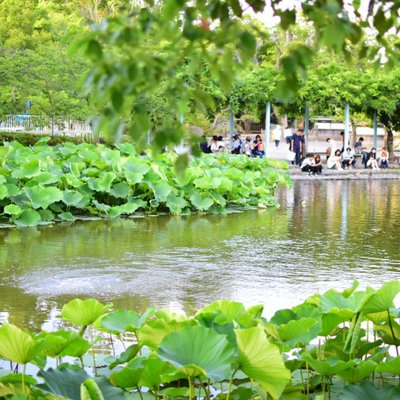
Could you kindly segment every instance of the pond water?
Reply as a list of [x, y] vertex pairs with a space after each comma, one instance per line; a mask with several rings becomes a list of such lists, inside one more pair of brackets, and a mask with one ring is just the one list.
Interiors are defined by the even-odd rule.
[[168, 307], [177, 311], [191, 312], [217, 299], [230, 299], [243, 302], [248, 306], [261, 303], [265, 305], [265, 315], [270, 315], [277, 309], [298, 304], [311, 294], [333, 288], [341, 289], [351, 286], [353, 279], [359, 280], [362, 288], [368, 285], [377, 287], [387, 280], [400, 278], [400, 186], [398, 181], [313, 181], [305, 182], [296, 182], [293, 189], [279, 191], [277, 195], [282, 206], [278, 209], [241, 212], [225, 216], [207, 215], [79, 222], [71, 225], [57, 225], [35, 229], [5, 229], [0, 231], [0, 318], [31, 329], [55, 329], [59, 323], [58, 315], [61, 305], [75, 297], [95, 297], [100, 300], [113, 302], [115, 306], [143, 311], [147, 306]]

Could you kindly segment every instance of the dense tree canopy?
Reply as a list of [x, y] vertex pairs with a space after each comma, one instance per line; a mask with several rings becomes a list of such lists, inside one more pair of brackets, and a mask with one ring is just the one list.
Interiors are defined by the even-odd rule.
[[[283, 0], [272, 0], [267, 4], [262, 0], [244, 2], [215, 0], [184, 2], [175, 0], [136, 2], [128, 0], [72, 0], [67, 2], [58, 0], [0, 0], [0, 115], [24, 112], [27, 99], [33, 102], [32, 113], [49, 115], [53, 118], [92, 119], [95, 130], [116, 139], [127, 131], [140, 143], [145, 143], [149, 131], [153, 132], [154, 143], [160, 147], [168, 143], [178, 143], [187, 133], [179, 121], [181, 116], [188, 122], [200, 125], [212, 120], [217, 112], [233, 110], [240, 114], [261, 115], [267, 99], [276, 103], [275, 113], [297, 115], [303, 111], [305, 103], [312, 105], [314, 114], [340, 115], [344, 102], [349, 102], [353, 110], [370, 118], [376, 110], [388, 128], [393, 129], [397, 126], [399, 103], [398, 87], [400, 44], [398, 37], [399, 3], [380, 0], [366, 2], [333, 0], [317, 2], [306, 0], [297, 3], [296, 7], [286, 9]], [[267, 20], [273, 16], [279, 16], [280, 24], [273, 26]], [[254, 15], [263, 11], [264, 20], [257, 19]]]

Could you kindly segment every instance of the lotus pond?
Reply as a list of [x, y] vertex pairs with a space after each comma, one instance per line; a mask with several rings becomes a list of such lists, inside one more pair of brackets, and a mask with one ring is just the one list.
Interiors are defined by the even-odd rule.
[[[400, 291], [398, 249], [400, 218], [400, 190], [396, 181], [329, 182], [309, 181], [296, 183], [293, 189], [281, 190], [277, 196], [282, 208], [229, 213], [225, 215], [164, 216], [77, 222], [0, 231], [0, 315], [2, 320], [30, 330], [31, 334], [23, 333], [13, 325], [4, 324], [0, 331], [0, 355], [10, 362], [0, 362], [0, 398], [24, 399], [153, 399], [160, 398], [279, 399], [398, 399], [397, 378], [400, 374], [400, 358], [396, 356], [400, 342], [400, 311], [392, 302]], [[102, 304], [95, 300], [76, 301], [75, 297], [96, 297]], [[157, 311], [150, 306], [167, 307], [169, 311]], [[354, 279], [361, 281], [361, 287], [351, 286]], [[21, 373], [8, 376], [10, 367]], [[184, 311], [196, 317], [190, 318], [180, 315]]]

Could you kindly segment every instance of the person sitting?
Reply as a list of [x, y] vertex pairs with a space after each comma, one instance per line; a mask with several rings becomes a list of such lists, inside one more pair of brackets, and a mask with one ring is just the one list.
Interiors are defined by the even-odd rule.
[[302, 172], [308, 172], [309, 174], [309, 175], [313, 174], [313, 166], [315, 165], [314, 156], [313, 154], [307, 154], [305, 159], [302, 162], [301, 167], [300, 167]]
[[238, 136], [237, 134], [233, 136], [233, 140], [231, 154], [240, 154], [241, 147], [241, 143], [240, 141], [239, 134]]
[[364, 138], [362, 137], [360, 137], [357, 142], [356, 142], [354, 146], [355, 152], [355, 154], [361, 154], [364, 149], [365, 151], [366, 147], [364, 145]]
[[345, 169], [352, 167], [355, 168], [355, 164], [356, 160], [355, 161], [354, 155], [350, 147], [347, 147], [345, 152], [342, 155], [342, 159], [341, 164], [342, 162], [342, 167]]
[[322, 171], [322, 164], [320, 155], [316, 155], [314, 158], [314, 165], [312, 167], [312, 172], [315, 174], [320, 175]]
[[212, 138], [211, 144], [210, 145], [210, 149], [212, 153], [218, 152], [219, 147], [218, 136], [214, 135]]
[[341, 157], [341, 151], [340, 149], [336, 149], [333, 155], [330, 156], [327, 161], [327, 168], [330, 169], [335, 169], [342, 170]]
[[251, 138], [247, 136], [244, 145], [244, 154], [249, 157], [251, 157], [253, 156], [252, 149]]
[[367, 161], [366, 166], [373, 169], [374, 170], [380, 170], [377, 159], [376, 148], [372, 148], [370, 152], [368, 153], [368, 157]]
[[207, 139], [205, 135], [203, 135], [201, 139], [202, 139], [200, 144], [200, 148], [202, 152], [207, 154], [212, 152], [211, 151], [210, 146], [208, 144]]
[[382, 150], [379, 158], [379, 162], [380, 168], [384, 169], [388, 168], [388, 153], [386, 149], [387, 148], [382, 148]]
[[253, 148], [252, 152], [255, 157], [259, 157], [262, 158], [265, 156], [264, 145], [262, 142], [261, 136], [257, 134], [253, 143]]

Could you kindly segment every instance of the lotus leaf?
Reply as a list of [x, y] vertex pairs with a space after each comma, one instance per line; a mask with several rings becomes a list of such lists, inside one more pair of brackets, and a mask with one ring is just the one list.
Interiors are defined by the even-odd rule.
[[85, 371], [77, 367], [70, 367], [62, 366], [56, 369], [50, 368], [46, 371], [41, 371], [37, 374], [44, 379], [44, 383], [36, 386], [42, 390], [53, 395], [71, 400], [81, 400], [80, 391], [81, 384], [85, 381], [90, 378]]
[[86, 326], [92, 324], [110, 308], [112, 304], [105, 305], [101, 303], [94, 299], [87, 299], [83, 300], [79, 299], [75, 299], [64, 305], [61, 312], [61, 317], [65, 320], [71, 321], [73, 324]]
[[0, 328], [0, 356], [8, 359], [16, 363], [25, 364], [34, 358], [36, 350], [36, 342], [29, 334], [24, 332], [13, 324], [4, 323]]
[[277, 347], [268, 341], [263, 329], [258, 327], [235, 330], [237, 341], [237, 345], [239, 353], [239, 365], [241, 370], [248, 376], [260, 384], [264, 390], [270, 394], [274, 399], [278, 399], [281, 395], [291, 378], [290, 372], [285, 366], [281, 355]]
[[63, 192], [57, 188], [53, 187], [45, 187], [41, 185], [37, 185], [30, 187], [25, 187], [25, 192], [31, 202], [33, 208], [36, 209], [41, 208], [46, 209], [50, 204], [54, 203], [63, 199]]
[[389, 309], [394, 306], [393, 302], [395, 298], [400, 291], [400, 281], [391, 281], [383, 284], [381, 288], [371, 295], [365, 303], [362, 308], [363, 313], [366, 314], [381, 312]]
[[21, 207], [14, 204], [10, 204], [4, 207], [4, 212], [5, 214], [9, 214], [13, 216], [14, 217], [18, 217], [22, 212], [23, 211]]
[[140, 328], [141, 324], [141, 316], [137, 312], [129, 310], [116, 310], [106, 315], [100, 320], [100, 327], [105, 329], [109, 332], [118, 333], [122, 333], [128, 331], [132, 332]]
[[337, 372], [337, 375], [346, 381], [352, 383], [356, 383], [361, 381], [368, 377], [372, 372], [376, 369], [377, 363], [371, 360], [363, 361], [359, 360], [348, 368]]
[[209, 209], [214, 203], [213, 199], [211, 197], [207, 197], [207, 195], [204, 195], [199, 192], [195, 192], [194, 194], [190, 196], [190, 200], [195, 207], [199, 210], [201, 211], [205, 211]]
[[215, 381], [221, 381], [228, 378], [232, 373], [233, 354], [234, 350], [225, 336], [217, 333], [213, 330], [200, 326], [188, 326], [176, 332], [169, 333], [162, 341], [157, 352], [161, 358], [172, 363], [179, 371], [184, 373], [189, 377], [205, 375]]
[[39, 213], [35, 210], [29, 209], [25, 209], [18, 218], [14, 220], [15, 224], [22, 227], [34, 226], [38, 224], [41, 219], [41, 217]]
[[383, 373], [387, 373], [391, 374], [400, 375], [400, 356], [393, 358], [389, 358], [384, 362], [379, 364], [376, 368], [376, 372]]
[[392, 386], [382, 387], [384, 388], [378, 388], [369, 382], [365, 382], [360, 385], [355, 386], [349, 386], [344, 389], [343, 393], [344, 399], [349, 400], [361, 400], [359, 399], [368, 400], [396, 400], [400, 398], [400, 391], [396, 388]]

